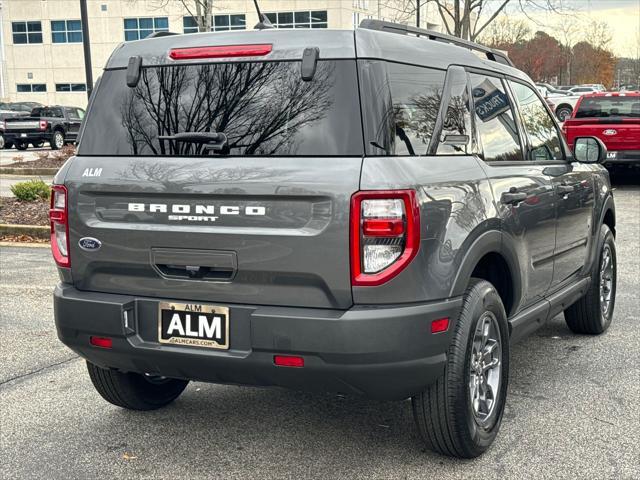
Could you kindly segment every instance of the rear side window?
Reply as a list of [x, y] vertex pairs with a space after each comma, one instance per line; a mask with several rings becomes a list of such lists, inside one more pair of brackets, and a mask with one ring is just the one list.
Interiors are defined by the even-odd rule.
[[575, 118], [598, 118], [619, 117], [640, 119], [640, 96], [613, 96], [611, 97], [584, 97], [581, 102], [575, 115]]
[[61, 108], [53, 107], [55, 108], [41, 107], [35, 107], [31, 112], [31, 116], [36, 117], [63, 118], [64, 116]]
[[470, 74], [474, 104], [476, 126], [482, 146], [484, 161], [522, 161], [523, 159], [518, 132], [515, 122], [511, 102], [500, 79], [476, 74]]
[[362, 155], [362, 137], [355, 60], [319, 61], [313, 80], [306, 82], [301, 79], [300, 62], [245, 62], [145, 67], [137, 86], [133, 89], [126, 86], [126, 70], [108, 70], [102, 77], [87, 118], [79, 149], [81, 155], [172, 156], [208, 156], [216, 154], [202, 144], [162, 138], [185, 132], [215, 132], [227, 135], [228, 155], [338, 156]]
[[444, 71], [383, 61], [372, 61], [368, 60], [359, 62], [362, 84], [362, 99], [366, 154], [374, 156], [407, 156], [427, 154], [441, 102], [445, 75]]
[[558, 130], [553, 119], [543, 104], [541, 99], [537, 96], [533, 89], [521, 83], [509, 81], [520, 108], [525, 130], [528, 136], [531, 150], [530, 153], [530, 160], [539, 161], [559, 160], [564, 159], [564, 155]]

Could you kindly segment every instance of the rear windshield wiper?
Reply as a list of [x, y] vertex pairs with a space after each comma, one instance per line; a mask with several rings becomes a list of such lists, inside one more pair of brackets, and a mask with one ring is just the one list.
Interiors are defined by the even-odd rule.
[[223, 150], [227, 144], [227, 137], [224, 133], [212, 132], [182, 132], [171, 135], [164, 135], [156, 137], [161, 140], [172, 140], [178, 142], [202, 144], [205, 149], [217, 151]]

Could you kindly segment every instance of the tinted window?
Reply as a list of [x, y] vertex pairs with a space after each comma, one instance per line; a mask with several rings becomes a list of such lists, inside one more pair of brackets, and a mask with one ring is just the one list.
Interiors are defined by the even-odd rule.
[[479, 134], [485, 161], [512, 161], [523, 160], [517, 128], [514, 119], [512, 106], [501, 80], [471, 73], [472, 92], [474, 104], [476, 126]]
[[445, 75], [444, 71], [380, 61], [360, 61], [362, 85], [362, 100], [365, 128], [365, 146], [367, 154], [382, 156], [426, 155], [440, 106]]
[[461, 69], [457, 72], [450, 70], [447, 75], [446, 86], [450, 93], [446, 114], [437, 148], [437, 154], [465, 154], [469, 153], [472, 138], [473, 138], [471, 125], [470, 106], [467, 84], [467, 74]]
[[515, 82], [509, 82], [512, 88], [520, 108], [525, 129], [528, 136], [531, 150], [530, 153], [530, 160], [536, 160], [540, 161], [564, 159], [564, 155], [559, 134], [554, 121], [542, 102], [543, 102], [536, 94], [533, 89], [523, 84]]
[[160, 137], [183, 132], [217, 132], [226, 134], [230, 155], [297, 155], [301, 156], [340, 155], [362, 155], [362, 137], [355, 65], [355, 61], [319, 61], [313, 81], [306, 82], [301, 79], [299, 62], [218, 63], [144, 68], [138, 85], [133, 89], [126, 86], [126, 70], [111, 70], [105, 72], [96, 91], [91, 110], [87, 113], [86, 128], [79, 147], [80, 154], [99, 155], [168, 155], [205, 156], [215, 154], [201, 144], [177, 141]]
[[615, 117], [640, 118], [640, 96], [628, 96], [624, 97], [620, 96], [614, 96], [610, 97], [587, 97], [583, 98], [575, 114], [575, 118], [585, 118], [594, 117], [598, 118]]

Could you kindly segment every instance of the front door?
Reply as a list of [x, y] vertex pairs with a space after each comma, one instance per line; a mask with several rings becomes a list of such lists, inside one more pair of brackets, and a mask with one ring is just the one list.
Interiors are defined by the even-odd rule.
[[545, 172], [551, 178], [556, 198], [556, 213], [557, 223], [554, 254], [554, 273], [551, 287], [553, 288], [569, 280], [582, 270], [587, 260], [590, 232], [592, 228], [592, 216], [594, 201], [594, 186], [590, 171], [593, 167], [567, 161], [564, 146], [557, 125], [535, 90], [522, 83], [510, 81], [510, 85], [517, 100], [525, 130], [528, 138], [530, 158], [545, 166]]

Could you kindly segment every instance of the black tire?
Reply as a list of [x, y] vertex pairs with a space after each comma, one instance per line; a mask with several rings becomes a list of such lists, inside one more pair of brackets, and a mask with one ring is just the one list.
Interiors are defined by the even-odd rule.
[[127, 373], [101, 368], [87, 361], [87, 366], [90, 378], [95, 388], [104, 399], [113, 404], [120, 407], [133, 410], [152, 410], [160, 408], [172, 402], [183, 392], [189, 381], [173, 379], [162, 379], [154, 380], [143, 375], [135, 373]]
[[40, 140], [42, 141], [39, 141], [32, 143], [32, 146], [35, 148], [40, 148], [44, 145], [44, 141]]
[[563, 122], [568, 119], [571, 115], [573, 111], [571, 107], [565, 106], [560, 106], [556, 111], [556, 117], [557, 117], [559, 121]]
[[[447, 361], [444, 374], [421, 394], [411, 397], [414, 416], [418, 429], [426, 447], [440, 454], [462, 458], [473, 458], [479, 456], [489, 448], [497, 435], [503, 414], [507, 391], [509, 366], [509, 337], [506, 313], [502, 301], [493, 285], [484, 280], [472, 279], [464, 295], [463, 304], [453, 335], [447, 356]], [[501, 370], [497, 387], [497, 395], [493, 395], [493, 405], [484, 420], [480, 421], [471, 398], [473, 380], [478, 378], [479, 361], [472, 370], [472, 353], [476, 345], [474, 341], [480, 324], [484, 325], [488, 317], [499, 334], [499, 352], [497, 358], [500, 362]]]
[[23, 151], [28, 149], [28, 143], [20, 142], [16, 142], [15, 145], [16, 149]]
[[[607, 225], [603, 224], [600, 228], [598, 243], [598, 254], [592, 275], [591, 283], [587, 292], [582, 298], [565, 310], [565, 320], [568, 326], [573, 333], [597, 335], [607, 330], [611, 323], [615, 305], [617, 272], [615, 241], [613, 234]], [[607, 274], [603, 270], [603, 264], [608, 250], [612, 269], [610, 275], [610, 282], [606, 281]], [[610, 292], [609, 302], [606, 308], [601, 294], [601, 280], [607, 285]]]
[[59, 130], [55, 130], [52, 135], [49, 143], [52, 150], [57, 150], [61, 148], [65, 145], [65, 136], [63, 131]]

